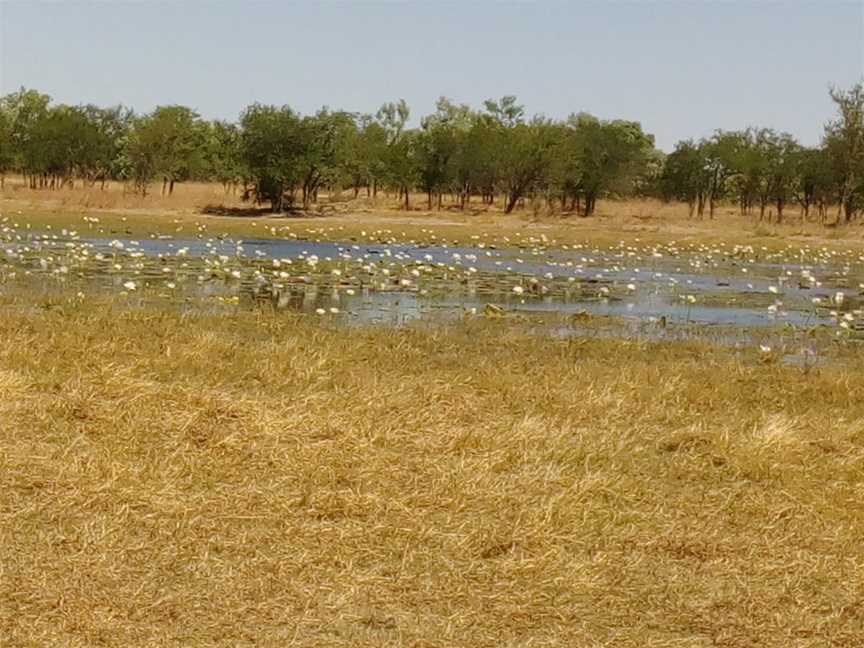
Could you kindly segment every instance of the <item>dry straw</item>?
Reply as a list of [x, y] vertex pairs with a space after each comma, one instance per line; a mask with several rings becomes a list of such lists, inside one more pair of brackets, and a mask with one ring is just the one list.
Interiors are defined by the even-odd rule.
[[861, 646], [864, 639], [864, 390], [861, 358], [810, 373], [703, 345], [662, 345], [595, 339], [589, 342], [532, 336], [495, 321], [431, 330], [328, 329], [311, 319], [251, 313], [217, 317], [146, 308], [130, 311], [108, 301], [39, 311], [5, 308], [0, 317], [0, 631], [3, 646], [608, 646], [642, 648], [656, 646]]

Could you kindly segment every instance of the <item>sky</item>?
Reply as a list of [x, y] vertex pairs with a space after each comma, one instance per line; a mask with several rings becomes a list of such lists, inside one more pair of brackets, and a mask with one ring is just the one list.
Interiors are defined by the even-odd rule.
[[403, 98], [411, 105], [413, 123], [432, 111], [439, 96], [480, 107], [485, 99], [514, 93], [530, 113], [559, 119], [584, 110], [606, 119], [637, 119], [667, 152], [681, 139], [706, 137], [716, 129], [768, 126], [794, 134], [804, 145], [818, 144], [825, 123], [833, 114], [829, 86], [849, 87], [864, 77], [864, 0], [796, 2], [552, 2], [500, 2], [472, 0], [453, 2], [226, 2], [177, 1], [48, 2], [0, 0], [0, 94], [24, 87], [40, 90], [62, 103], [124, 104], [144, 113], [161, 104], [188, 104], [206, 118], [234, 119], [252, 102], [287, 104], [305, 114], [323, 107], [373, 113], [383, 102]]

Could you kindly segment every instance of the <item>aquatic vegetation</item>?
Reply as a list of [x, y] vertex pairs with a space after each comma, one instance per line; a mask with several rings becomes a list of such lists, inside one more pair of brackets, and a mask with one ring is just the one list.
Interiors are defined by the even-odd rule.
[[506, 313], [559, 312], [563, 315], [585, 311], [647, 323], [707, 326], [730, 325], [745, 328], [790, 325], [800, 327], [830, 326], [840, 333], [857, 330], [864, 279], [864, 259], [859, 251], [799, 244], [766, 246], [694, 241], [643, 242], [637, 237], [604, 245], [520, 232], [473, 234], [462, 239], [441, 236], [432, 228], [422, 228], [420, 237], [388, 228], [364, 230], [336, 241], [343, 226], [266, 225], [267, 239], [237, 237], [210, 230], [206, 223], [195, 222], [195, 237], [177, 238], [174, 229], [136, 238], [89, 236], [101, 226], [97, 217], [84, 216], [82, 228], [71, 227], [36, 229], [7, 215], [2, 217], [0, 281], [79, 290], [86, 293], [120, 291], [151, 302], [159, 299], [186, 305], [213, 302], [247, 308], [267, 303], [277, 308], [332, 315], [337, 322], [402, 324], [417, 319], [459, 318], [466, 311], [483, 312], [487, 304], [494, 304]]

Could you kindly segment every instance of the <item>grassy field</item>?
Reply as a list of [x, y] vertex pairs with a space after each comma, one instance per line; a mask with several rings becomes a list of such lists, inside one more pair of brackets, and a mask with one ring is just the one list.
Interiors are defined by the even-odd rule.
[[128, 309], [108, 297], [64, 300], [46, 310], [19, 303], [0, 312], [0, 631], [3, 646], [592, 646], [859, 647], [864, 637], [864, 358], [805, 372], [743, 352], [703, 345], [545, 338], [496, 321], [467, 322], [436, 329], [337, 329], [310, 318], [251, 311], [219, 316], [150, 308]]
[[[146, 198], [125, 191], [121, 184], [110, 183], [105, 191], [81, 186], [58, 190], [30, 190], [17, 178], [8, 178], [0, 197], [0, 212], [5, 217], [29, 223], [34, 228], [69, 228], [87, 231], [90, 235], [143, 237], [164, 234], [180, 237], [204, 234], [252, 238], [283, 237], [287, 231], [299, 237], [322, 240], [342, 240], [367, 236], [374, 233], [376, 237], [430, 242], [443, 239], [463, 243], [482, 237], [500, 243], [518, 242], [520, 238], [544, 236], [558, 243], [586, 242], [599, 245], [608, 245], [636, 238], [643, 243], [685, 242], [747, 244], [776, 248], [788, 244], [864, 246], [864, 230], [859, 224], [831, 229], [814, 222], [803, 222], [797, 211], [791, 208], [783, 225], [760, 222], [756, 216], [741, 216], [735, 207], [727, 205], [718, 208], [715, 219], [690, 219], [686, 205], [649, 200], [601, 201], [593, 218], [551, 214], [530, 204], [510, 215], [503, 214], [499, 205], [485, 208], [477, 202], [464, 212], [446, 204], [443, 210], [426, 211], [425, 196], [415, 196], [413, 210], [401, 209], [395, 197], [351, 199], [348, 190], [340, 197], [325, 197], [308, 212], [276, 216], [254, 209], [237, 194], [226, 193], [220, 185], [196, 183], [178, 184], [172, 196], [161, 196], [156, 185]], [[99, 224], [83, 222], [84, 217], [99, 217]]]

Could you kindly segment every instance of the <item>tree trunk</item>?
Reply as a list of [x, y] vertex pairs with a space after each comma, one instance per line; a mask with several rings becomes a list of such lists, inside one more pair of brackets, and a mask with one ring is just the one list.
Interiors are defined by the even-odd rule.
[[169, 196], [173, 195], [175, 181], [172, 177], [169, 182], [169, 188], [168, 192]]
[[508, 197], [505, 209], [505, 214], [510, 214], [515, 207], [519, 199], [519, 195], [515, 193], [510, 193]]
[[283, 195], [281, 192], [276, 196], [271, 199], [271, 211], [274, 213], [281, 213], [283, 210]]

